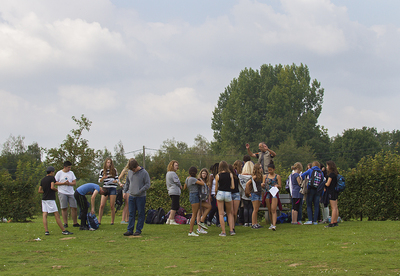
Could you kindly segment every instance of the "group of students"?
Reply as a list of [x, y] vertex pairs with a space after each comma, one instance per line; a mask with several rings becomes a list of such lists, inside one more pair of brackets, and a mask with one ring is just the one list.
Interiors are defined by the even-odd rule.
[[[49, 166], [46, 171], [47, 175], [41, 181], [38, 192], [42, 194], [42, 202], [43, 222], [45, 230], [45, 235], [49, 235], [47, 217], [49, 213], [54, 213], [56, 221], [65, 236], [73, 234], [64, 228], [68, 228], [68, 216], [67, 209], [69, 204], [74, 227], [79, 227], [80, 230], [95, 230], [89, 227], [87, 220], [88, 207], [91, 206], [90, 214], [95, 214], [95, 198], [99, 193], [101, 197], [98, 220], [101, 225], [105, 205], [109, 197], [110, 200], [111, 214], [111, 225], [114, 225], [115, 215], [115, 204], [118, 186], [123, 187], [123, 195], [125, 203], [122, 216], [121, 224], [128, 224], [128, 231], [123, 235], [139, 235], [143, 227], [145, 206], [146, 191], [150, 186], [150, 178], [147, 172], [138, 163], [134, 158], [129, 159], [128, 163], [122, 172], [120, 179], [111, 158], [107, 158], [99, 174], [99, 183], [102, 187], [94, 183], [87, 183], [80, 186], [74, 191], [73, 186], [76, 186], [76, 178], [71, 169], [72, 164], [68, 161], [64, 162], [64, 168], [55, 174], [55, 167]], [[61, 221], [56, 202], [56, 191], [58, 194], [64, 225]], [[137, 228], [135, 233], [133, 233], [136, 209], [139, 213], [139, 218]], [[77, 221], [77, 209], [78, 205], [80, 210], [81, 225]], [[91, 205], [87, 200], [86, 195], [91, 195]], [[119, 182], [122, 177], [123, 182]]]
[[[237, 225], [238, 211], [242, 200], [243, 204], [243, 215], [244, 221], [243, 226], [258, 229], [263, 227], [257, 222], [257, 215], [264, 193], [266, 204], [271, 213], [272, 223], [269, 229], [276, 230], [276, 226], [277, 216], [276, 211], [278, 204], [279, 195], [277, 192], [281, 187], [281, 177], [275, 173], [275, 167], [273, 163], [268, 164], [268, 174], [263, 174], [263, 169], [260, 163], [255, 164], [251, 161], [244, 162], [237, 160], [231, 165], [224, 161], [214, 164], [210, 169], [211, 173], [204, 167], [197, 176], [196, 167], [191, 167], [183, 189], [189, 189], [189, 198], [192, 208], [192, 218], [190, 221], [189, 236], [199, 236], [199, 234], [206, 234], [215, 214], [217, 218], [217, 225], [221, 227], [221, 233], [218, 235], [223, 237], [227, 235], [224, 218], [225, 213], [229, 227], [229, 235], [235, 235], [235, 225]], [[172, 201], [170, 214], [167, 220], [167, 224], [172, 225], [177, 225], [174, 219], [176, 212], [179, 208], [179, 199], [181, 194], [182, 186], [176, 173], [179, 167], [177, 160], [172, 160], [169, 164], [167, 170], [166, 181], [167, 189]], [[193, 231], [194, 225], [196, 218], [198, 222], [197, 234]], [[204, 190], [208, 190], [207, 196], [204, 196]]]
[[[242, 226], [257, 229], [262, 228], [256, 218], [262, 201], [267, 206], [271, 220], [270, 230], [276, 231], [277, 215], [277, 209], [280, 204], [279, 193], [282, 183], [280, 175], [276, 174], [273, 161], [267, 165], [267, 173], [265, 174], [261, 163], [254, 164], [247, 156], [244, 161], [236, 160], [232, 166], [223, 161], [210, 167], [210, 172], [204, 167], [197, 175], [197, 170], [194, 166], [189, 169], [189, 174], [183, 188], [176, 171], [180, 168], [178, 163], [175, 159], [170, 162], [167, 169], [166, 182], [168, 193], [171, 198], [171, 211], [166, 223], [170, 225], [179, 225], [175, 221], [175, 215], [179, 207], [179, 201], [182, 189], [188, 189], [192, 212], [188, 236], [198, 236], [206, 233], [216, 213], [216, 225], [222, 227], [219, 236], [227, 236], [224, 217], [226, 213], [230, 236], [236, 234], [234, 225], [238, 225], [238, 210], [241, 205]], [[292, 224], [301, 225], [301, 210], [303, 202], [303, 197], [306, 198], [307, 206], [308, 221], [303, 224], [307, 225], [318, 224], [319, 208], [321, 196], [315, 187], [310, 185], [311, 179], [315, 177], [314, 171], [320, 172], [324, 187], [324, 196], [331, 207], [332, 213], [331, 222], [325, 227], [330, 228], [338, 225], [338, 210], [337, 203], [338, 193], [336, 189], [338, 172], [334, 161], [328, 161], [326, 169], [321, 170], [319, 162], [314, 161], [303, 174], [303, 165], [298, 162], [293, 165], [290, 177], [290, 194], [292, 198]], [[308, 188], [305, 192], [301, 191], [303, 181]], [[329, 208], [325, 202], [324, 212], [328, 212], [325, 219], [329, 214]], [[194, 226], [196, 219], [198, 223], [198, 229], [194, 232]], [[208, 189], [208, 195], [203, 196]]]
[[[179, 163], [175, 160], [170, 161], [167, 168], [166, 179], [166, 184], [171, 201], [171, 209], [166, 224], [171, 225], [179, 225], [175, 220], [176, 213], [180, 206], [179, 202], [182, 189], [188, 189], [190, 202], [192, 207], [192, 218], [190, 222], [189, 236], [199, 236], [199, 234], [207, 234], [207, 230], [215, 216], [217, 226], [222, 227], [219, 236], [227, 236], [224, 217], [226, 213], [229, 230], [229, 235], [235, 235], [235, 225], [238, 225], [238, 213], [240, 208], [241, 225], [255, 229], [263, 228], [256, 219], [262, 201], [267, 206], [271, 220], [270, 230], [276, 231], [277, 209], [280, 204], [279, 193], [282, 183], [281, 176], [275, 173], [275, 168], [272, 158], [277, 155], [267, 147], [265, 143], [260, 143], [260, 153], [253, 154], [246, 145], [249, 155], [245, 156], [243, 161], [237, 160], [231, 165], [224, 161], [215, 164], [210, 168], [210, 172], [205, 168], [201, 169], [199, 173], [196, 167], [189, 168], [189, 174], [183, 187], [176, 172], [179, 168]], [[104, 208], [108, 198], [110, 199], [111, 213], [111, 226], [115, 222], [115, 203], [118, 186], [122, 187], [125, 204], [122, 215], [122, 224], [128, 224], [125, 236], [140, 235], [144, 226], [145, 214], [146, 192], [150, 187], [150, 178], [148, 172], [132, 157], [119, 176], [111, 158], [107, 158], [99, 174], [99, 182], [102, 186], [92, 183], [83, 184], [74, 191], [72, 187], [76, 185], [76, 179], [71, 169], [71, 162], [65, 161], [63, 170], [56, 173], [54, 167], [47, 167], [47, 176], [42, 179], [39, 189], [39, 193], [43, 193], [42, 199], [43, 221], [46, 236], [49, 234], [47, 223], [47, 213], [54, 213], [56, 221], [64, 235], [73, 234], [65, 229], [68, 225], [66, 208], [70, 205], [74, 228], [79, 226], [81, 230], [91, 230], [87, 224], [88, 202], [85, 195], [91, 195], [91, 214], [95, 213], [95, 198], [97, 194], [101, 194], [101, 199], [98, 220], [101, 225]], [[332, 210], [331, 222], [326, 227], [337, 227], [338, 213], [337, 201], [338, 195], [336, 189], [338, 172], [334, 161], [328, 161], [326, 167], [321, 170], [319, 162], [315, 161], [307, 166], [307, 171], [303, 172], [302, 164], [298, 162], [294, 164], [290, 178], [290, 192], [292, 199], [292, 224], [301, 224], [301, 210], [304, 198], [306, 198], [308, 221], [303, 224], [318, 224], [320, 194], [311, 186], [305, 196], [301, 192], [301, 184], [304, 179], [311, 179], [315, 171], [319, 172], [326, 178], [324, 192], [325, 200], [324, 219], [329, 213], [328, 201]], [[64, 226], [61, 222], [54, 196], [57, 190], [61, 206]], [[81, 224], [77, 224], [77, 205], [80, 209]], [[259, 162], [255, 164], [251, 161], [251, 157], [257, 157]], [[139, 214], [135, 232], [135, 224], [136, 210]], [[193, 231], [196, 219], [198, 224], [196, 232]], [[314, 214], [311, 206], [314, 205]]]
[[[326, 168], [316, 160], [314, 162], [307, 165], [307, 169], [303, 174], [302, 172], [303, 168], [301, 163], [297, 162], [292, 167], [292, 172], [289, 178], [289, 186], [292, 199], [292, 224], [301, 224], [301, 210], [304, 197], [306, 200], [308, 221], [303, 224], [308, 225], [317, 225], [320, 212], [320, 202], [323, 206], [322, 212], [323, 216], [323, 222], [328, 222], [329, 210], [328, 204], [330, 205], [332, 212], [331, 221], [326, 227], [328, 228], [338, 226], [338, 220], [339, 214], [337, 201], [339, 193], [336, 188], [338, 184], [337, 178], [339, 174], [336, 165], [333, 161], [327, 161]], [[311, 185], [311, 180], [316, 178], [319, 177], [318, 181], [324, 185], [322, 194], [315, 185]], [[301, 186], [308, 188], [302, 190]]]

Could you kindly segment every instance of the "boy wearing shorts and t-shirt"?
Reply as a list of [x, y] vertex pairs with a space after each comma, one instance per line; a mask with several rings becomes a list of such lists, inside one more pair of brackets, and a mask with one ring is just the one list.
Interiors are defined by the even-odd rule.
[[49, 235], [48, 227], [47, 218], [48, 213], [54, 213], [55, 218], [58, 225], [62, 231], [62, 234], [67, 235], [73, 234], [64, 228], [61, 222], [60, 217], [56, 203], [56, 199], [55, 194], [57, 190], [55, 187], [55, 183], [56, 181], [54, 176], [55, 172], [55, 168], [51, 166], [47, 168], [47, 176], [42, 179], [39, 188], [38, 192], [43, 194], [42, 199], [43, 223], [45, 230], [45, 235]]
[[72, 163], [69, 161], [64, 161], [64, 168], [56, 173], [55, 177], [56, 181], [55, 185], [59, 185], [58, 189], [58, 193], [64, 226], [66, 229], [68, 226], [68, 203], [71, 209], [71, 214], [73, 221], [73, 226], [78, 227], [80, 226], [77, 221], [77, 205], [76, 201], [74, 197], [74, 190], [73, 188], [76, 184], [76, 178], [74, 174], [71, 170]]

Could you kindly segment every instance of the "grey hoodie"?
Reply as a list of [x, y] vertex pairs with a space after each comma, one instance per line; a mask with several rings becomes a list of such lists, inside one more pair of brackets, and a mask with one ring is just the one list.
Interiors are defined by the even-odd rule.
[[150, 178], [148, 172], [143, 168], [136, 172], [134, 172], [131, 170], [128, 171], [128, 173], [124, 187], [124, 191], [125, 193], [129, 191], [130, 196], [137, 197], [142, 197], [146, 196], [146, 192], [150, 187]]

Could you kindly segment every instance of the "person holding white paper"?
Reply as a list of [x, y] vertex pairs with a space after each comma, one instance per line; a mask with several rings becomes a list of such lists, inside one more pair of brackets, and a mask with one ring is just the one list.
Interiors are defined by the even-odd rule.
[[276, 213], [278, 202], [278, 196], [279, 190], [281, 187], [281, 177], [275, 173], [275, 167], [273, 163], [268, 164], [268, 174], [266, 177], [265, 183], [262, 184], [262, 187], [266, 188], [268, 191], [267, 199], [266, 201], [267, 207], [272, 218], [272, 223], [269, 229], [275, 231], [276, 229], [277, 213]]

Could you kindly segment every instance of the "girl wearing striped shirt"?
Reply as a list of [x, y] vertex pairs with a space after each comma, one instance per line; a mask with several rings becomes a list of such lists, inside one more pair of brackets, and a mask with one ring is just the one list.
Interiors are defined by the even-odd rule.
[[115, 212], [116, 189], [118, 185], [118, 175], [117, 171], [114, 166], [113, 162], [111, 158], [106, 158], [104, 163], [103, 168], [100, 172], [99, 177], [99, 183], [103, 183], [102, 187], [109, 191], [107, 196], [101, 195], [101, 201], [99, 211], [99, 218], [98, 220], [100, 225], [103, 214], [104, 208], [106, 204], [108, 197], [110, 197], [111, 220], [111, 225], [114, 225]]

